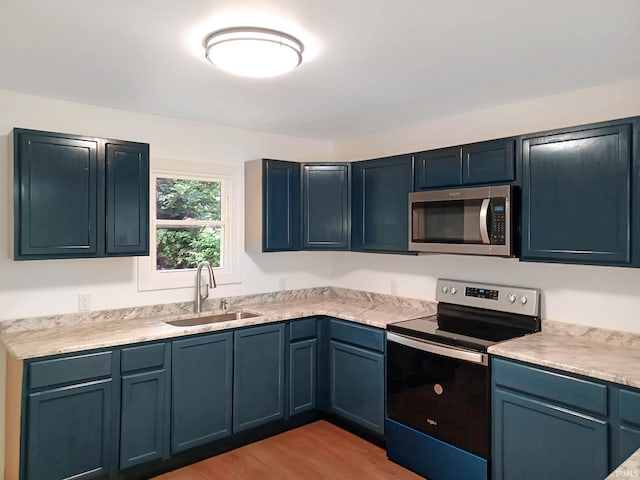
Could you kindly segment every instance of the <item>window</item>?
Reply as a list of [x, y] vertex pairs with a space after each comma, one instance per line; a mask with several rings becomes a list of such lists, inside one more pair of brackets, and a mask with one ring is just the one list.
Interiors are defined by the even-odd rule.
[[233, 221], [232, 186], [237, 179], [229, 168], [219, 167], [215, 169], [210, 165], [193, 166], [177, 171], [154, 169], [151, 176], [150, 191], [150, 256], [138, 258], [138, 290], [153, 290], [177, 288], [195, 288], [195, 270], [201, 261], [210, 261], [218, 284], [237, 283], [236, 268], [240, 249], [237, 245], [237, 228]]
[[226, 182], [218, 177], [205, 180], [185, 177], [164, 177], [157, 175], [155, 179], [156, 214], [153, 225], [155, 233], [155, 258], [157, 270], [175, 270], [195, 268], [203, 260], [209, 261], [213, 267], [224, 267], [224, 252], [227, 243], [225, 238], [226, 210]]

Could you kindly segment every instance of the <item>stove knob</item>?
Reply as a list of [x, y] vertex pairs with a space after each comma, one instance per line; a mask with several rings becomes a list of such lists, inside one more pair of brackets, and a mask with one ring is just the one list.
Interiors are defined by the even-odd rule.
[[508, 296], [508, 301], [513, 304], [516, 300], [516, 295], [512, 293], [511, 292]]
[[443, 289], [441, 289], [444, 294], [445, 294], [449, 292], [449, 289], [446, 285], [441, 288]]
[[454, 287], [452, 287], [450, 291], [452, 295], [455, 295], [457, 293], [457, 289]]
[[520, 299], [520, 303], [523, 305], [525, 305], [526, 304], [528, 300], [526, 296], [522, 296]]

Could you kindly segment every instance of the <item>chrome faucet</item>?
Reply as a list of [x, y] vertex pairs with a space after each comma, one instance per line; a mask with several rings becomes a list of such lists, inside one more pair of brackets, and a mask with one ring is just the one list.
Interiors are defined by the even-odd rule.
[[[203, 301], [207, 299], [209, 294], [209, 288], [212, 284], [213, 288], [217, 287], [213, 271], [211, 266], [208, 261], [203, 261], [198, 264], [197, 270], [196, 283], [196, 296], [194, 306], [194, 313], [201, 313], [202, 305]], [[209, 280], [207, 284], [205, 284], [205, 293], [203, 296], [201, 293], [202, 286], [201, 283], [201, 273], [204, 266], [208, 271], [209, 276]]]

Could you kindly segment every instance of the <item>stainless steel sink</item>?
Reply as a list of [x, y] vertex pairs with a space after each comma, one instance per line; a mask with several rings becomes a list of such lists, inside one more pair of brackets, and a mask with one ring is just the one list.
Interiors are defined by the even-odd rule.
[[230, 312], [204, 316], [168, 321], [165, 323], [179, 327], [185, 327], [203, 325], [213, 323], [225, 322], [230, 321], [256, 317], [260, 315], [259, 314], [243, 311], [239, 311], [237, 312]]

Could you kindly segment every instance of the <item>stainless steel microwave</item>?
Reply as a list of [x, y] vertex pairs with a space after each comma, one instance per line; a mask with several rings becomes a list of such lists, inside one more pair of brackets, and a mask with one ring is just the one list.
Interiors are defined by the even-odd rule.
[[450, 189], [437, 191], [415, 192], [409, 194], [409, 251], [425, 252], [485, 255], [510, 257], [514, 255], [514, 230], [515, 224], [513, 214], [514, 187], [510, 185]]

